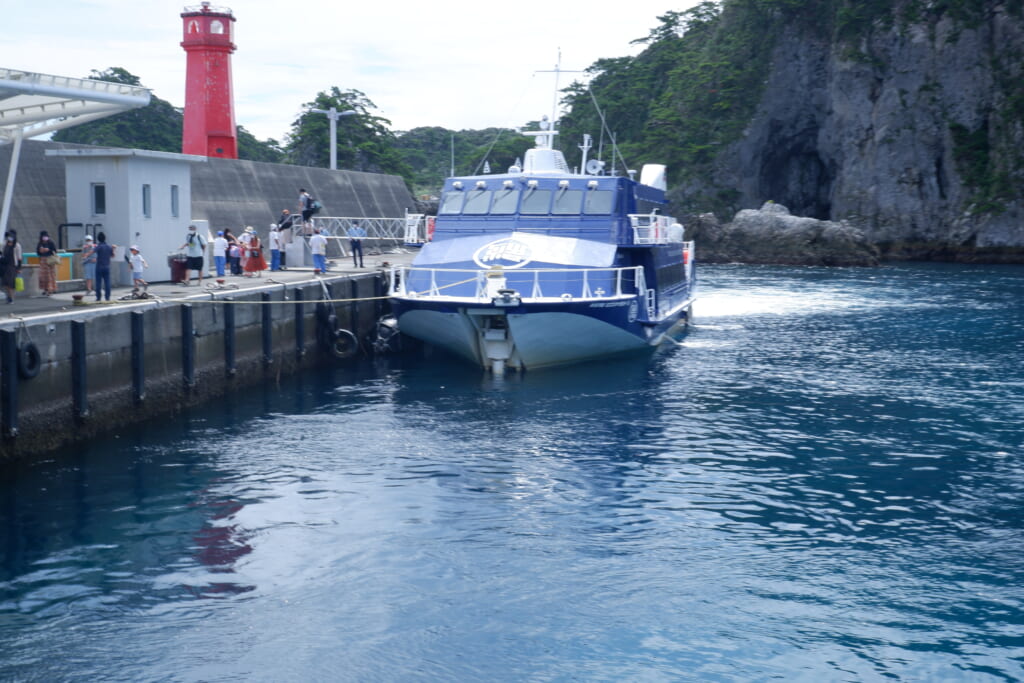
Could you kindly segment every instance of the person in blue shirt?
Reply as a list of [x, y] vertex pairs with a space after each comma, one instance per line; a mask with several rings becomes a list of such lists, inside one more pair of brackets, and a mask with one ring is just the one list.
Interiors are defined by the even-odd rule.
[[350, 244], [354, 266], [363, 268], [363, 254], [362, 239], [368, 236], [366, 232], [358, 223], [353, 223], [348, 230], [348, 236], [350, 239]]
[[99, 232], [97, 235], [97, 244], [93, 252], [96, 256], [96, 301], [100, 301], [103, 294], [106, 301], [110, 301], [111, 291], [111, 262], [115, 252], [116, 246], [107, 245], [105, 233]]

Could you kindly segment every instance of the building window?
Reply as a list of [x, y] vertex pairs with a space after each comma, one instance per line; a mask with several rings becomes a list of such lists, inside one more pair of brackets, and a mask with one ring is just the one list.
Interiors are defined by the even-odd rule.
[[144, 217], [151, 218], [151, 186], [148, 184], [142, 184], [142, 209]]
[[171, 185], [170, 189], [171, 193], [171, 216], [176, 218], [179, 217], [179, 186], [175, 185]]
[[92, 189], [92, 215], [105, 215], [106, 211], [106, 207], [105, 184], [101, 183], [93, 183], [91, 187]]

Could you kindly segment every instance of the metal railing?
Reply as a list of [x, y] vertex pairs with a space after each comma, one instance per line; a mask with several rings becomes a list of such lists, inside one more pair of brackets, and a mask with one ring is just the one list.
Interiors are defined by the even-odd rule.
[[[402, 217], [347, 217], [315, 216], [311, 218], [312, 227], [318, 228], [329, 238], [349, 239], [349, 229], [357, 225], [365, 231], [367, 236], [360, 238], [378, 249], [393, 248], [408, 244], [423, 244], [426, 240], [426, 223], [424, 215], [407, 213]], [[312, 233], [312, 229], [298, 227], [299, 232], [308, 237]]]
[[488, 304], [497, 294], [498, 290], [515, 290], [522, 301], [557, 300], [574, 300], [597, 301], [634, 297], [641, 293], [647, 303], [648, 295], [642, 266], [618, 268], [542, 269], [457, 269], [396, 266], [389, 271], [389, 296], [412, 298], [432, 297]]
[[684, 229], [673, 217], [656, 214], [628, 214], [633, 234], [633, 244], [638, 245], [651, 245], [677, 243], [683, 243]]

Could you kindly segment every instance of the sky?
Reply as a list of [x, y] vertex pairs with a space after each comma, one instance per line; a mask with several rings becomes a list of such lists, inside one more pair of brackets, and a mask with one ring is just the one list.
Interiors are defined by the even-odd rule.
[[[470, 2], [310, 0], [293, 4], [266, 0], [231, 0], [211, 6], [230, 8], [236, 20], [232, 64], [236, 122], [260, 139], [283, 140], [306, 103], [333, 86], [362, 91], [378, 108], [372, 113], [390, 120], [392, 131], [402, 131], [421, 126], [439, 126], [454, 130], [520, 126], [553, 111], [555, 84], [553, 70], [560, 58], [562, 70], [583, 70], [598, 59], [634, 55], [643, 48], [629, 43], [647, 36], [664, 13], [693, 6], [698, 0], [632, 0], [626, 3], [601, 3], [564, 0], [557, 2]], [[186, 55], [180, 45], [184, 4], [162, 0], [0, 0], [5, 31], [0, 46], [0, 67], [80, 78], [116, 65], [136, 75], [155, 95], [180, 108], [184, 103]], [[558, 80], [561, 88], [584, 75], [565, 73]]]

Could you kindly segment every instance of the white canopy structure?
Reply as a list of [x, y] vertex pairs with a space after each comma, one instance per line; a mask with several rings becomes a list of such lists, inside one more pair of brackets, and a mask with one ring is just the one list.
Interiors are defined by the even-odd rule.
[[0, 68], [0, 145], [14, 143], [0, 215], [0, 231], [6, 231], [22, 140], [56, 131], [147, 105], [151, 96], [149, 90], [141, 87], [95, 80], [57, 76]]

